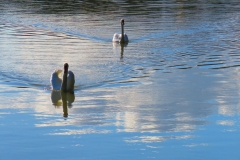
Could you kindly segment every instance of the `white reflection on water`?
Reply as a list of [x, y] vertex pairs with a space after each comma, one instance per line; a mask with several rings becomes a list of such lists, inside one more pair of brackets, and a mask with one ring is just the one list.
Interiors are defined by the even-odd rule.
[[[143, 143], [163, 142], [163, 141], [174, 139], [195, 139], [194, 131], [199, 130], [200, 126], [208, 125], [210, 122], [206, 120], [207, 117], [218, 114], [222, 114], [226, 116], [234, 116], [240, 114], [240, 111], [230, 115], [219, 112], [219, 109], [224, 108], [227, 110], [237, 109], [238, 105], [233, 105], [229, 108], [225, 106], [225, 103], [230, 103], [239, 102], [238, 97], [240, 96], [236, 90], [232, 90], [235, 85], [229, 88], [229, 83], [218, 83], [224, 81], [231, 82], [232, 78], [224, 74], [219, 78], [221, 71], [216, 72], [217, 78], [206, 72], [202, 75], [195, 75], [194, 79], [195, 83], [189, 86], [189, 81], [183, 77], [176, 74], [174, 76], [167, 74], [168, 82], [165, 81], [166, 76], [162, 82], [158, 80], [157, 84], [155, 80], [151, 79], [152, 83], [147, 85], [137, 86], [123, 86], [117, 89], [111, 85], [108, 86], [86, 90], [77, 93], [77, 97], [71, 109], [69, 108], [69, 116], [67, 120], [47, 118], [42, 120], [41, 123], [36, 124], [37, 127], [60, 127], [59, 129], [48, 134], [55, 135], [100, 134], [123, 133], [142, 133], [142, 136], [127, 137], [124, 142]], [[236, 126], [236, 121], [226, 118], [226, 120], [217, 119], [216, 123], [225, 126]], [[224, 96], [224, 104], [213, 100], [226, 93], [221, 90], [227, 91], [232, 93], [228, 96]], [[202, 144], [191, 144], [187, 147], [200, 146], [209, 146], [201, 143]], [[61, 129], [62, 126], [75, 126], [71, 129]], [[43, 112], [42, 108], [36, 107], [36, 112]], [[177, 93], [181, 88], [185, 88], [184, 93]], [[190, 92], [191, 94], [195, 90], [193, 97], [189, 100]], [[167, 136], [162, 136], [161, 133], [167, 133], [171, 134]], [[226, 131], [235, 130], [234, 128], [226, 129]], [[166, 86], [170, 82], [173, 87]], [[174, 133], [179, 133], [179, 136], [175, 136]], [[199, 86], [199, 82], [204, 82]], [[158, 90], [153, 90], [153, 88], [158, 88]], [[139, 81], [148, 81], [147, 79]], [[164, 76], [161, 74], [156, 76]]]
[[[238, 124], [234, 117], [240, 114], [238, 107], [240, 94], [237, 87], [239, 84], [237, 70], [206, 70], [200, 74], [184, 71], [180, 73], [188, 74], [188, 76], [174, 72], [171, 74], [163, 74], [160, 72], [155, 72], [152, 78], [145, 77], [138, 80], [142, 85], [125, 86], [117, 84], [113, 85], [115, 82], [111, 84], [96, 88], [90, 88], [86, 90], [76, 91], [75, 96], [74, 103], [67, 107], [69, 116], [66, 120], [61, 117], [63, 110], [63, 104], [61, 101], [61, 95], [57, 95], [54, 99], [49, 91], [41, 91], [30, 88], [18, 88], [18, 84], [6, 82], [10, 86], [3, 86], [0, 92], [1, 98], [1, 108], [5, 109], [7, 103], [9, 108], [25, 109], [30, 108], [34, 109], [37, 114], [34, 114], [39, 123], [34, 124], [37, 127], [58, 127], [47, 134], [54, 135], [70, 135], [93, 134], [130, 133], [141, 133], [141, 136], [127, 136], [124, 141], [134, 143], [147, 143], [162, 142], [173, 139], [177, 140], [186, 139], [196, 139], [194, 132], [210, 123], [206, 118], [215, 115], [224, 115], [226, 119], [217, 119], [215, 123], [224, 127], [232, 127], [221, 130], [224, 132], [235, 132]], [[208, 144], [204, 142], [199, 144], [192, 144], [186, 145], [187, 147], [198, 146], [209, 146], [204, 144]], [[55, 101], [59, 102], [60, 106], [55, 108], [56, 105], [51, 105]], [[161, 133], [170, 133], [163, 137]], [[74, 98], [70, 98], [71, 103]], [[179, 136], [174, 134], [179, 132]], [[152, 83], [144, 83], [150, 81]]]
[[186, 147], [193, 147], [204, 146], [208, 146], [210, 144], [204, 143], [199, 143], [201, 144], [196, 144], [184, 145]]
[[50, 133], [50, 135], [74, 135], [89, 134], [107, 134], [112, 132], [109, 130], [97, 130], [90, 128], [87, 129], [77, 130], [60, 130], [60, 132], [54, 133]]
[[235, 125], [235, 121], [227, 120], [223, 120], [221, 121], [217, 121], [217, 124], [222, 125], [230, 126], [234, 126]]
[[191, 135], [185, 135], [183, 136], [146, 136], [134, 137], [130, 139], [127, 139], [124, 141], [134, 143], [138, 142], [147, 143], [157, 142], [161, 142], [172, 139], [178, 140], [185, 139], [191, 139], [195, 137]]

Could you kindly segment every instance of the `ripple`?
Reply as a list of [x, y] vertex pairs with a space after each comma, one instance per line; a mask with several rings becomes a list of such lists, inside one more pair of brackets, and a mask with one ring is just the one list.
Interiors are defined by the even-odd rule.
[[[221, 16], [229, 16], [224, 14], [214, 15], [210, 21], [209, 16], [211, 12], [198, 13], [202, 8], [207, 7], [211, 10], [215, 11], [216, 7], [221, 10], [226, 8], [208, 2], [200, 5], [190, 2], [185, 2], [180, 5], [172, 1], [167, 2], [153, 1], [146, 1], [137, 3], [133, 2], [123, 2], [113, 1], [109, 3], [103, 2], [89, 2], [55, 3], [47, 4], [43, 1], [39, 2], [29, 2], [30, 8], [22, 6], [23, 2], [15, 2], [5, 6], [5, 12], [9, 10], [11, 14], [6, 14], [1, 18], [0, 29], [3, 33], [0, 39], [2, 45], [1, 54], [3, 57], [3, 62], [0, 66], [4, 77], [15, 78], [34, 86], [45, 86], [49, 85], [49, 76], [53, 70], [61, 66], [66, 61], [70, 61], [78, 79], [76, 83], [77, 88], [85, 88], [102, 85], [113, 82], [117, 83], [122, 80], [127, 82], [133, 77], [139, 80], [151, 77], [155, 72], [166, 73], [181, 72], [178, 70], [188, 70], [196, 67], [206, 69], [221, 69], [234, 67], [238, 67], [239, 54], [238, 56], [239, 41], [237, 36], [240, 30], [237, 27], [239, 22], [232, 16], [222, 19]], [[111, 40], [113, 33], [120, 31], [119, 18], [125, 17], [126, 21], [125, 32], [129, 35], [130, 41], [127, 47], [116, 47], [113, 51]], [[44, 4], [43, 8], [35, 7]]]
[[167, 66], [170, 68], [183, 69], [191, 69], [193, 67], [191, 67], [186, 64], [181, 64], [177, 65]]
[[212, 69], [223, 69], [231, 68], [235, 67], [233, 68], [238, 67], [240, 67], [240, 64], [236, 65], [232, 65], [224, 66], [215, 67], [212, 67]]

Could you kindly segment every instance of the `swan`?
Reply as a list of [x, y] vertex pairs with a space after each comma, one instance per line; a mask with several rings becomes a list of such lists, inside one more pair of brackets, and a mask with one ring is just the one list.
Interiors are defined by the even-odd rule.
[[[121, 26], [121, 28], [122, 34], [115, 33], [113, 36], [112, 42], [113, 40], [113, 42], [126, 43], [129, 41], [128, 38], [127, 34], [124, 33], [124, 19], [122, 19], [120, 20]], [[123, 35], [125, 36], [122, 36]]]
[[63, 79], [60, 78], [60, 77], [62, 74], [62, 70], [58, 70], [60, 69], [54, 71], [51, 76], [50, 81], [53, 90], [60, 90], [64, 92], [73, 92], [74, 90], [75, 77], [73, 72], [68, 70], [69, 66], [67, 62], [66, 64], [65, 62], [64, 67]]

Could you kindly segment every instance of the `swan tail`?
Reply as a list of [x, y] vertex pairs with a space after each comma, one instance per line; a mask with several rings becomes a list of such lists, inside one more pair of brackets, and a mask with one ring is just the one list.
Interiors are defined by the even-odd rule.
[[113, 37], [112, 41], [115, 42], [119, 42], [121, 39], [121, 34], [119, 34], [115, 33], [113, 36]]

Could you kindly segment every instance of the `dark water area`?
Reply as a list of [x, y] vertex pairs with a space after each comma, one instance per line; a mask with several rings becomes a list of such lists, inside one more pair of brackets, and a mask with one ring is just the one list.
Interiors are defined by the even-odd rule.
[[[214, 0], [206, 1], [202, 0], [138, 1], [122, 1], [108, 0], [98, 1], [60, 0], [56, 1], [38, 0], [27, 0], [21, 1], [11, 0], [9, 1], [0, 1], [0, 111], [0, 139], [1, 143], [0, 152], [5, 153], [2, 159], [158, 159], [239, 159], [240, 155], [237, 150], [240, 130], [239, 117], [240, 79], [239, 75], [240, 57], [239, 51], [240, 45], [240, 2], [233, 0]], [[63, 69], [64, 62], [68, 62], [75, 75], [75, 94], [66, 94], [51, 91], [50, 76], [55, 69]], [[130, 43], [122, 45], [112, 42], [113, 34], [121, 32], [120, 19], [125, 18], [125, 32], [128, 36]]]

